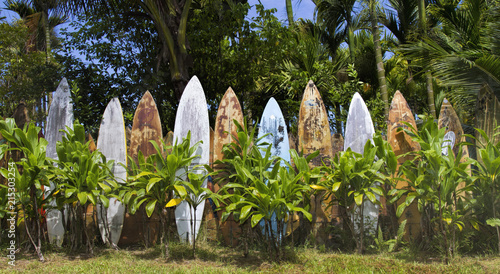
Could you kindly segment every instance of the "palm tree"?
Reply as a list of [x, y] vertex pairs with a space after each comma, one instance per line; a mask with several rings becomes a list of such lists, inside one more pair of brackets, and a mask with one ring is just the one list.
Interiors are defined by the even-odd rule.
[[[454, 98], [465, 97], [470, 99], [465, 101], [459, 100], [453, 100], [464, 105], [463, 109], [475, 110], [475, 100], [481, 84], [488, 84], [495, 92], [496, 96], [500, 98], [500, 57], [498, 47], [500, 43], [500, 35], [498, 31], [500, 24], [500, 18], [498, 14], [500, 7], [498, 2], [483, 0], [466, 0], [459, 2], [437, 1], [428, 7], [429, 12], [439, 23], [439, 30], [435, 30], [431, 37], [425, 38], [422, 42], [409, 45], [404, 49], [409, 53], [409, 57], [425, 66], [425, 69], [434, 71], [434, 76], [439, 80], [439, 84], [446, 87], [453, 88], [454, 92], [449, 94]], [[471, 93], [476, 96], [466, 96]]]
[[[180, 99], [190, 77], [188, 69], [191, 67], [192, 59], [188, 52], [189, 44], [187, 37], [188, 19], [192, 5], [197, 1], [189, 0], [169, 0], [165, 1], [157, 0], [129, 0], [115, 1], [91, 0], [82, 1], [74, 0], [66, 0], [64, 4], [66, 12], [77, 15], [83, 12], [88, 16], [94, 15], [105, 16], [109, 16], [120, 15], [126, 17], [144, 18], [153, 22], [159, 37], [161, 43], [161, 47], [158, 59], [158, 63], [168, 63], [172, 82], [173, 83], [176, 97]], [[116, 14], [116, 11], [121, 10], [119, 7], [124, 5], [129, 5], [128, 11], [121, 14]], [[203, 0], [199, 3], [203, 6]]]
[[[353, 64], [355, 55], [353, 46], [354, 40], [354, 32], [360, 28], [360, 24], [359, 19], [354, 12], [354, 5], [357, 0], [314, 0], [316, 7], [318, 21], [323, 21], [330, 34], [330, 35], [337, 34], [344, 38], [340, 42], [344, 39], [346, 39], [349, 46], [351, 62]], [[339, 41], [337, 38], [335, 41]]]
[[51, 0], [40, 1], [40, 0], [31, 1], [25, 0], [8, 0], [4, 3], [7, 8], [6, 9], [17, 13], [23, 21], [24, 21], [30, 32], [29, 46], [27, 44], [27, 50], [36, 51], [46, 51], [46, 59], [47, 63], [50, 62], [51, 52], [51, 43], [56, 42], [51, 38], [55, 37], [54, 28], [59, 25], [67, 22], [68, 18], [59, 11], [57, 9], [57, 1]]

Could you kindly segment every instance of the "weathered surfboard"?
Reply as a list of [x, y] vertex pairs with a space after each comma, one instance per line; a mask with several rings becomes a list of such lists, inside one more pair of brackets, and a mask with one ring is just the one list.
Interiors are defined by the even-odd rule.
[[[186, 87], [182, 96], [177, 110], [174, 128], [174, 140], [180, 141], [187, 136], [188, 132], [191, 131], [191, 146], [201, 140], [203, 143], [199, 145], [195, 154], [201, 156], [192, 161], [191, 168], [197, 165], [209, 163], [209, 152], [210, 146], [209, 125], [208, 110], [204, 92], [201, 84], [196, 76], [193, 76]], [[177, 207], [175, 211], [176, 221], [178, 233], [182, 241], [186, 241], [191, 244], [196, 237], [203, 217], [205, 203], [199, 205], [195, 212], [187, 202], [183, 201]], [[193, 233], [190, 225], [193, 220], [195, 228]], [[194, 171], [199, 173], [206, 172], [201, 170]], [[203, 187], [208, 186], [205, 180]]]
[[[114, 160], [113, 173], [118, 183], [126, 184], [127, 174], [126, 168], [127, 162], [125, 127], [122, 109], [119, 100], [115, 96], [108, 104], [102, 118], [99, 131], [97, 147], [106, 158], [106, 160]], [[120, 238], [124, 220], [125, 206], [115, 198], [109, 198], [109, 208], [105, 208], [100, 204], [97, 205], [97, 212], [98, 224], [102, 239], [104, 243], [108, 243], [108, 237], [113, 244], [117, 245]]]
[[[320, 154], [311, 161], [311, 166], [322, 166], [322, 160], [328, 163], [332, 155], [332, 147], [331, 134], [328, 116], [324, 103], [318, 90], [313, 81], [309, 81], [305, 89], [299, 110], [298, 131], [298, 153], [302, 152], [306, 156], [319, 150]], [[320, 236], [319, 233], [325, 230], [332, 218], [333, 210], [327, 210], [327, 205], [330, 201], [323, 201], [323, 194], [311, 195], [311, 208], [313, 232], [317, 239], [318, 243], [323, 243], [329, 236], [325, 234]]]
[[[129, 155], [137, 162], [137, 155], [140, 150], [145, 158], [157, 152], [149, 141], [153, 140], [161, 146], [162, 134], [160, 117], [154, 100], [149, 91], [145, 92], [136, 109], [134, 116], [130, 139]], [[159, 232], [159, 219], [157, 214], [155, 213], [148, 219], [144, 205], [133, 215], [125, 214], [125, 218], [121, 235], [119, 242], [124, 245], [141, 242], [148, 244], [155, 242]]]
[[[222, 98], [218, 109], [215, 124], [213, 150], [213, 162], [224, 159], [223, 149], [224, 145], [234, 142], [232, 135], [237, 136], [237, 127], [234, 122], [235, 119], [243, 127], [244, 121], [242, 109], [238, 99], [231, 87], [229, 87]], [[230, 216], [225, 222], [220, 224], [221, 235], [226, 245], [235, 246], [240, 242], [238, 240], [241, 230], [238, 223]], [[214, 191], [219, 191], [219, 185], [214, 185]], [[219, 211], [217, 215], [222, 217], [223, 211]]]
[[322, 160], [327, 160], [332, 157], [331, 132], [327, 112], [320, 94], [313, 82], [309, 81], [303, 95], [303, 97], [299, 111], [298, 132], [298, 144], [299, 152], [303, 150], [304, 156], [306, 156], [318, 150], [320, 151], [320, 154], [311, 161], [314, 166], [322, 166]]
[[[367, 141], [372, 139], [375, 131], [370, 114], [360, 94], [356, 92], [353, 97], [350, 105], [346, 123], [345, 132], [344, 150], [351, 148], [352, 151], [363, 154], [364, 147]], [[375, 205], [368, 201], [365, 201], [363, 205], [364, 216], [366, 221], [371, 221], [372, 224], [376, 225], [376, 221], [378, 217], [379, 210], [379, 206]]]
[[[387, 140], [391, 146], [396, 156], [402, 155], [409, 152], [419, 150], [420, 148], [419, 144], [411, 139], [411, 137], [403, 131], [398, 131], [399, 128], [409, 128], [402, 122], [405, 122], [411, 125], [416, 129], [417, 128], [415, 120], [411, 110], [400, 91], [396, 91], [392, 100], [389, 113], [387, 135]], [[404, 211], [399, 221], [407, 220], [406, 229], [405, 227], [407, 239], [414, 237], [420, 232], [420, 213], [418, 210], [416, 201], [408, 207]], [[408, 160], [412, 160], [412, 156], [407, 156], [398, 158], [398, 167]], [[400, 189], [408, 187], [407, 183], [403, 181], [398, 181], [396, 187], [396, 188]], [[395, 215], [395, 207], [391, 208], [394, 212], [389, 212], [388, 205], [385, 206], [387, 213]], [[398, 224], [392, 224], [395, 226]]]
[[[446, 128], [446, 133], [449, 136], [444, 138], [454, 142], [449, 144], [453, 144], [452, 148], [454, 155], [457, 155], [460, 147], [459, 143], [467, 141], [462, 128], [460, 120], [452, 106], [449, 101], [445, 98], [442, 103], [441, 110], [439, 115], [438, 126], [440, 128]], [[467, 161], [469, 157], [469, 152], [467, 147], [463, 147], [461, 162]], [[463, 182], [458, 185], [458, 189], [465, 187], [465, 182]], [[471, 169], [469, 164], [468, 170], [469, 176], [471, 173]], [[442, 149], [447, 151], [448, 146], [446, 146]], [[447, 133], [453, 132], [454, 136]], [[454, 140], [451, 139], [454, 137]]]
[[[497, 131], [495, 131], [496, 126], [500, 126], [500, 103], [498, 99], [493, 92], [489, 86], [485, 84], [481, 88], [478, 94], [478, 98], [476, 106], [476, 128], [482, 129], [486, 134], [491, 141], [495, 144], [500, 142], [500, 135], [494, 136]], [[475, 137], [479, 140], [478, 141], [484, 144], [485, 141], [480, 134], [477, 133]], [[477, 145], [475, 149], [480, 149]], [[478, 155], [478, 161], [480, 158]]]
[[[62, 140], [64, 133], [60, 131], [61, 129], [66, 130], [66, 127], [73, 128], [73, 106], [71, 102], [71, 94], [67, 80], [63, 78], [53, 95], [53, 99], [49, 109], [49, 113], [47, 119], [47, 123], [45, 133], [45, 138], [48, 142], [46, 152], [46, 156], [53, 159], [59, 159], [56, 150], [56, 142]], [[49, 238], [49, 241], [57, 246], [61, 246], [63, 241], [64, 231], [62, 220], [62, 213], [56, 209], [47, 210], [47, 230]], [[49, 192], [55, 188], [55, 187], [51, 181], [51, 186]], [[50, 206], [55, 206], [55, 201], [53, 201]]]

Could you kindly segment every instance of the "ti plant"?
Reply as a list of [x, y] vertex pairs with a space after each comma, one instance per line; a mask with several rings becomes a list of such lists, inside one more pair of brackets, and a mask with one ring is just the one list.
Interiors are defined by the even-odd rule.
[[[500, 254], [500, 219], [498, 218], [497, 207], [500, 200], [500, 141], [496, 145], [490, 140], [485, 132], [480, 129], [476, 129], [479, 134], [483, 137], [486, 143], [481, 145], [479, 152], [480, 161], [476, 161], [475, 165], [478, 167], [478, 176], [475, 185], [479, 192], [488, 197], [482, 197], [489, 199], [484, 199], [492, 202], [487, 207], [491, 206], [492, 212], [491, 218], [487, 219], [486, 223], [496, 229], [498, 244], [498, 251]], [[496, 135], [500, 134], [500, 127], [496, 127]], [[494, 139], [493, 135], [492, 139]]]
[[193, 253], [193, 257], [195, 257], [196, 247], [196, 225], [197, 218], [196, 216], [197, 208], [209, 198], [212, 198], [216, 206], [219, 206], [218, 195], [213, 193], [210, 189], [206, 188], [206, 181], [209, 175], [207, 174], [201, 174], [193, 173], [191, 170], [188, 174], [188, 180], [181, 182], [185, 189], [187, 194], [184, 198], [184, 202], [188, 203], [190, 207], [190, 217], [191, 221], [190, 225], [192, 238]]
[[339, 204], [350, 208], [352, 218], [358, 215], [360, 221], [359, 230], [359, 234], [352, 221], [348, 223], [351, 231], [352, 235], [358, 235], [356, 243], [358, 252], [361, 253], [364, 251], [364, 240], [365, 228], [364, 224], [365, 218], [364, 213], [367, 201], [375, 205], [382, 205], [376, 195], [382, 196], [384, 192], [380, 184], [384, 179], [383, 175], [377, 173], [383, 164], [383, 160], [376, 160], [375, 156], [377, 149], [369, 139], [365, 145], [363, 154], [353, 152], [350, 148], [336, 156], [331, 163], [332, 165], [324, 165], [323, 170], [326, 175], [325, 180], [320, 181], [318, 185], [312, 185], [311, 187], [318, 190], [325, 190], [331, 193], [335, 198]]
[[281, 258], [285, 226], [285, 220], [295, 212], [301, 212], [307, 219], [311, 220], [311, 214], [299, 206], [304, 200], [305, 193], [309, 192], [309, 186], [302, 180], [305, 172], [296, 172], [281, 163], [282, 159], [271, 155], [271, 145], [267, 146], [262, 154], [260, 150], [263, 144], [259, 144], [260, 139], [253, 141], [255, 129], [249, 134], [245, 126], [244, 128], [237, 124], [239, 128], [238, 136], [232, 136], [238, 141], [227, 146], [224, 151], [226, 158], [218, 164], [223, 164], [225, 168], [217, 174], [226, 174], [225, 180], [229, 182], [220, 191], [226, 195], [222, 197], [228, 205], [222, 219], [225, 219], [231, 214], [242, 224], [249, 220], [252, 227], [256, 227], [259, 223], [263, 223], [263, 233], [267, 241], [267, 249], [270, 254], [275, 253], [277, 257]]
[[190, 141], [191, 135], [189, 131], [188, 136], [179, 143], [176, 141], [172, 147], [168, 147], [163, 143], [163, 149], [154, 141], [151, 142], [156, 150], [155, 154], [151, 155], [146, 159], [140, 152], [138, 156], [138, 164], [129, 156], [129, 161], [131, 165], [128, 187], [120, 193], [124, 203], [128, 205], [130, 213], [135, 214], [142, 204], [145, 203], [146, 212], [149, 218], [155, 211], [159, 216], [161, 227], [161, 234], [160, 238], [165, 257], [169, 259], [169, 250], [166, 229], [168, 217], [166, 208], [177, 206], [186, 198], [187, 192], [185, 186], [185, 179], [187, 175], [187, 168], [196, 157], [195, 153], [199, 143], [190, 147]]
[[[23, 214], [18, 216], [18, 222], [24, 221], [26, 232], [41, 262], [45, 260], [41, 250], [41, 243], [43, 235], [42, 229], [40, 223], [42, 218], [41, 213], [43, 206], [48, 204], [49, 197], [44, 198], [43, 185], [47, 186], [51, 175], [52, 161], [45, 156], [46, 154], [47, 140], [38, 137], [40, 128], [31, 123], [24, 129], [17, 128], [13, 119], [10, 118], [5, 120], [0, 120], [0, 132], [3, 137], [10, 145], [2, 145], [2, 155], [9, 150], [16, 150], [22, 153], [21, 159], [15, 163], [13, 161], [8, 164], [9, 168], [2, 168], [0, 172], [10, 182], [13, 177], [15, 184], [15, 198], [16, 202], [7, 204], [9, 205], [8, 211], [13, 212], [18, 208], [17, 203], [20, 204]], [[8, 196], [11, 197], [10, 191]], [[17, 169], [13, 167], [17, 165]]]
[[[446, 128], [439, 129], [437, 124], [429, 117], [424, 123], [420, 133], [408, 123], [409, 129], [403, 129], [421, 146], [421, 150], [414, 152], [415, 156], [414, 161], [408, 161], [401, 167], [407, 182], [411, 188], [400, 190], [401, 193], [406, 195], [405, 201], [398, 206], [397, 211], [398, 218], [403, 213], [404, 209], [416, 200], [418, 203], [418, 209], [425, 214], [429, 214], [428, 210], [434, 210], [438, 213], [438, 217], [430, 221], [437, 221], [443, 237], [442, 245], [445, 253], [445, 262], [454, 253], [448, 242], [448, 229], [451, 229], [452, 237], [455, 238], [455, 228], [462, 230], [464, 225], [463, 220], [463, 201], [466, 196], [461, 194], [471, 189], [472, 180], [468, 173], [470, 161], [462, 161], [462, 145], [455, 156], [450, 147], [448, 155], [442, 155], [442, 148]], [[458, 186], [463, 184], [463, 188]]]
[[109, 197], [115, 197], [118, 192], [119, 185], [115, 180], [113, 176], [112, 169], [114, 161], [107, 161], [104, 155], [97, 150], [92, 152], [89, 149], [89, 143], [85, 141], [85, 131], [83, 125], [75, 122], [72, 130], [68, 126], [61, 141], [56, 143], [56, 149], [58, 157], [58, 168], [54, 168], [54, 181], [56, 185], [54, 193], [59, 209], [66, 208], [65, 212], [67, 223], [65, 228], [69, 233], [69, 238], [72, 250], [75, 250], [81, 246], [85, 245], [89, 253], [93, 255], [93, 238], [90, 234], [91, 230], [87, 225], [87, 211], [90, 206], [96, 208], [97, 203], [101, 203], [106, 209], [109, 205]]

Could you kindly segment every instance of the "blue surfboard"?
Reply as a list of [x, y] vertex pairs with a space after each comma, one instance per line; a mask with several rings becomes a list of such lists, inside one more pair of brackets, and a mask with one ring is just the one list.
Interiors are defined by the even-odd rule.
[[[289, 163], [290, 161], [290, 155], [289, 151], [290, 147], [286, 124], [280, 108], [277, 102], [274, 98], [270, 98], [263, 112], [259, 128], [258, 138], [264, 137], [261, 141], [266, 143], [271, 144], [271, 156], [276, 156], [280, 157], [285, 161]], [[275, 215], [272, 216], [271, 227], [275, 234], [278, 230]], [[262, 220], [260, 224], [261, 225], [264, 233], [264, 223]], [[265, 152], [261, 150], [261, 153], [264, 157]], [[286, 225], [285, 223], [283, 231], [286, 231]]]

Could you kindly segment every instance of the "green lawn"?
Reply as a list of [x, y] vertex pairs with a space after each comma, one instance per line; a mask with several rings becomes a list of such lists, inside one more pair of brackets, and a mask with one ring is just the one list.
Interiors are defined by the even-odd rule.
[[445, 265], [437, 258], [416, 259], [406, 253], [400, 253], [381, 255], [363, 255], [328, 253], [323, 253], [313, 249], [298, 249], [295, 255], [289, 255], [287, 260], [282, 262], [275, 262], [268, 260], [268, 255], [253, 251], [246, 259], [239, 250], [203, 244], [198, 251], [196, 260], [192, 258], [187, 246], [177, 244], [171, 247], [172, 259], [167, 262], [161, 257], [159, 249], [150, 249], [124, 250], [116, 251], [108, 249], [97, 249], [94, 257], [89, 258], [83, 254], [69, 255], [63, 252], [46, 252], [47, 263], [40, 263], [34, 256], [18, 254], [15, 267], [9, 266], [3, 251], [0, 261], [0, 272], [11, 272], [11, 270], [22, 272], [51, 273], [77, 272], [82, 273], [132, 273], [137, 272], [160, 273], [168, 272], [173, 273], [245, 273], [249, 272], [312, 273], [457, 273], [500, 273], [500, 256], [472, 257], [462, 257], [453, 259], [449, 265]]

